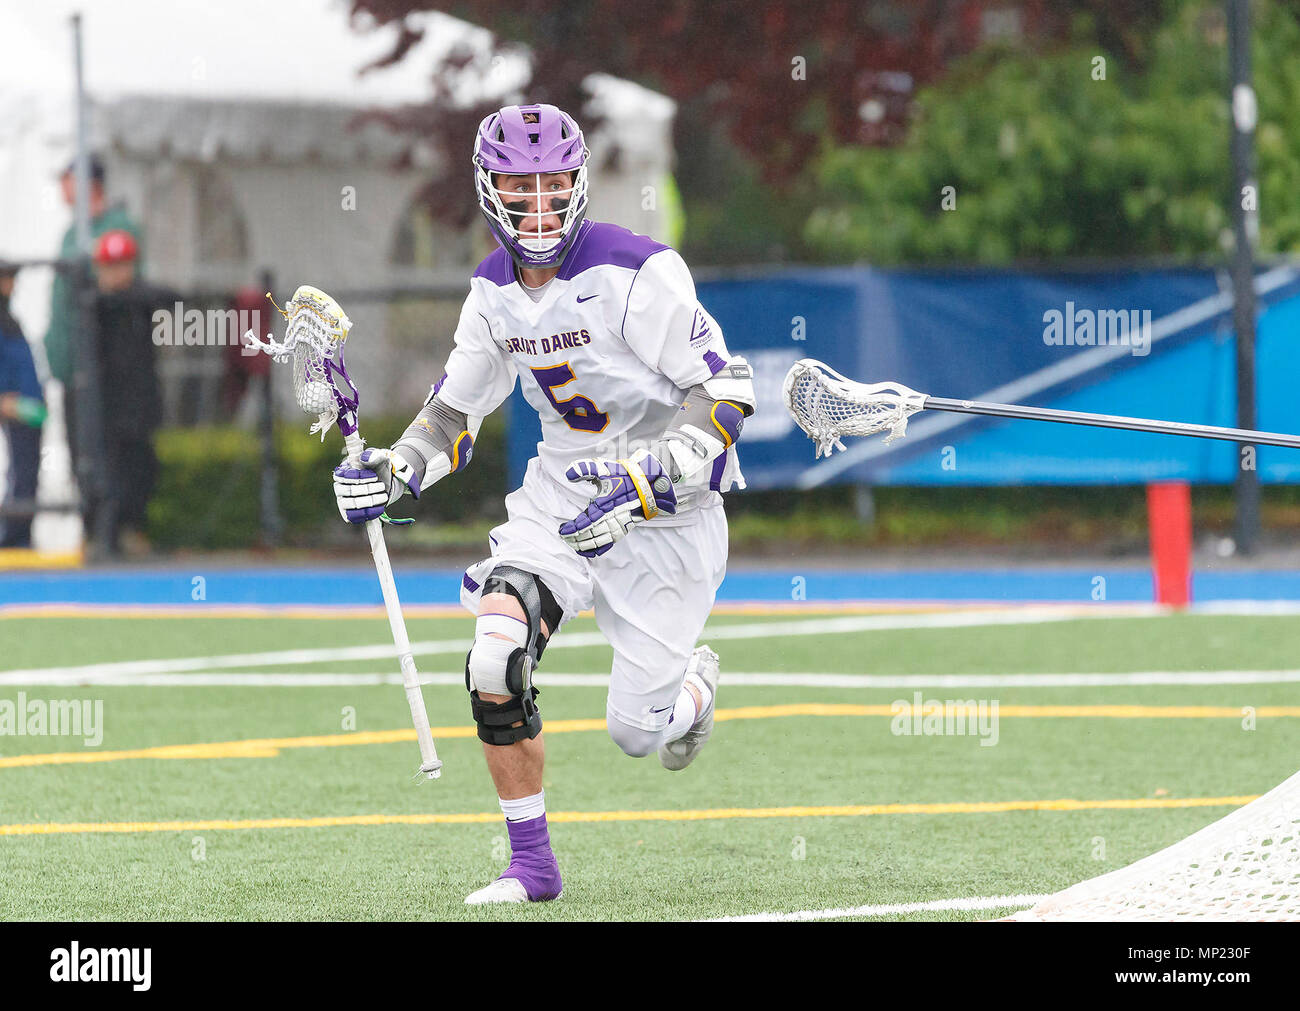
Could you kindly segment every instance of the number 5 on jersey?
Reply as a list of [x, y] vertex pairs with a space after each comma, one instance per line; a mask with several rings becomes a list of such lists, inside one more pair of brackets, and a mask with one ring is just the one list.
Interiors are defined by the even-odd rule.
[[575, 376], [567, 361], [554, 366], [530, 368], [547, 398], [569, 427], [575, 430], [593, 433], [601, 433], [609, 421], [609, 415], [599, 410], [592, 400], [577, 393], [565, 400], [557, 399], [556, 391], [574, 380]]

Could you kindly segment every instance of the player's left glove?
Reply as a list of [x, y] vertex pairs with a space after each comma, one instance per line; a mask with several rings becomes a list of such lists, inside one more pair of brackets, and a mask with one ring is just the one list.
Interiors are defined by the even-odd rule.
[[590, 459], [574, 461], [565, 473], [570, 482], [592, 482], [598, 491], [583, 512], [559, 528], [560, 535], [580, 556], [591, 557], [601, 555], [624, 537], [633, 524], [664, 514], [675, 514], [677, 506], [676, 494], [667, 472], [654, 455], [647, 451], [625, 460]]

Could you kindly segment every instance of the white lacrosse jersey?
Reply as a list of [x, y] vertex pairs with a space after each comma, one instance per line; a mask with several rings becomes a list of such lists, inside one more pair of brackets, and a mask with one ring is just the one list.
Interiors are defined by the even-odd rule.
[[[504, 248], [492, 252], [477, 268], [455, 332], [455, 345], [435, 392], [450, 407], [476, 417], [489, 415], [510, 395], [517, 378], [525, 398], [541, 418], [542, 442], [538, 444], [537, 464], [548, 478], [571, 489], [564, 473], [574, 459], [597, 457], [619, 459], [648, 446], [662, 436], [690, 388], [717, 374], [730, 358], [719, 325], [699, 303], [691, 275], [681, 256], [670, 247], [615, 225], [586, 220], [558, 272], [534, 300], [516, 279], [513, 262]], [[717, 499], [719, 493], [744, 484], [733, 446], [713, 463], [707, 491], [679, 500], [679, 513]], [[590, 488], [583, 484], [580, 496], [589, 498]]]

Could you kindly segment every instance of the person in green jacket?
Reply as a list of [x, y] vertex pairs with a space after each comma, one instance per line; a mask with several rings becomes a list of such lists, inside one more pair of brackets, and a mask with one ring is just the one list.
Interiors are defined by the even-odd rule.
[[[51, 375], [67, 387], [71, 385], [76, 358], [77, 309], [74, 288], [66, 271], [58, 271], [52, 288], [50, 320], [45, 339], [45, 348]], [[105, 171], [103, 163], [96, 155], [90, 158], [90, 209], [92, 239], [96, 240], [107, 231], [122, 230], [130, 232], [140, 246], [142, 230], [121, 205], [107, 206], [105, 192]], [[59, 254], [60, 259], [67, 261], [75, 259], [78, 253], [75, 221], [65, 232]], [[75, 161], [66, 168], [61, 178], [64, 199], [69, 207], [75, 206]]]

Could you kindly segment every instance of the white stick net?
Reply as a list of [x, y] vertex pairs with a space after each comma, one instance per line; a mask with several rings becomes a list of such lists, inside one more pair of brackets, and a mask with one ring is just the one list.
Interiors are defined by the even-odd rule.
[[1273, 790], [1178, 843], [1119, 870], [1082, 882], [1054, 895], [1010, 919], [1040, 921], [1162, 921], [1185, 920], [1228, 921], [1300, 921], [1300, 776], [1299, 772]]
[[[246, 335], [250, 341], [280, 362], [292, 356], [295, 399], [303, 412], [319, 417], [311, 432], [324, 434], [337, 418], [339, 406], [336, 394], [336, 376], [346, 377], [339, 352], [352, 324], [337, 302], [323, 291], [308, 285], [301, 285], [281, 312], [287, 322], [284, 342], [261, 338], [251, 332]], [[330, 361], [339, 366], [331, 372]], [[339, 390], [341, 394], [347, 399], [345, 391]]]
[[862, 384], [848, 379], [823, 363], [812, 359], [802, 359], [794, 364], [786, 375], [782, 393], [786, 408], [800, 427], [817, 445], [816, 457], [829, 456], [834, 449], [845, 450], [841, 436], [867, 436], [889, 429], [886, 444], [906, 435], [907, 418], [924, 407], [925, 395], [895, 383]]

